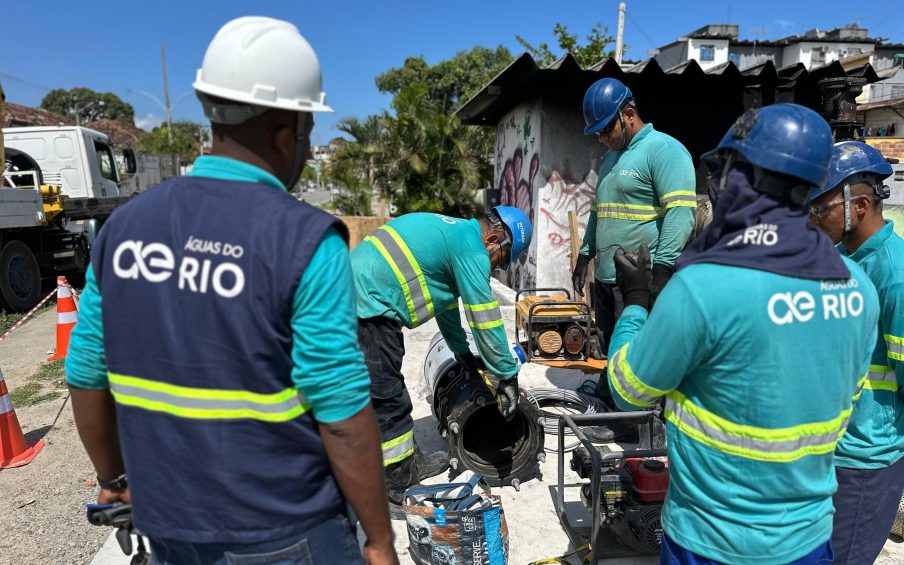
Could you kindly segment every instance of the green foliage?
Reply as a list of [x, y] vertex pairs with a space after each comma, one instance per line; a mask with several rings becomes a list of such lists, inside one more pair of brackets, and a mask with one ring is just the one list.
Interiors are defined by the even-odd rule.
[[[134, 110], [132, 106], [122, 100], [116, 95], [110, 92], [100, 93], [84, 87], [79, 87], [68, 90], [62, 89], [53, 89], [43, 98], [40, 107], [44, 109], [70, 118], [84, 125], [100, 119], [111, 119], [134, 127]], [[78, 111], [78, 119], [75, 115]]]
[[138, 145], [137, 152], [159, 155], [178, 154], [181, 162], [186, 163], [192, 162], [199, 154], [201, 145], [209, 140], [209, 129], [197, 123], [188, 121], [177, 121], [172, 124], [172, 133], [173, 139], [170, 143], [168, 129], [166, 123], [154, 128], [150, 133], [142, 138]]
[[65, 374], [65, 358], [42, 365], [38, 372], [26, 378], [26, 382], [9, 393], [14, 406], [19, 407], [25, 407], [56, 399], [62, 395], [62, 391], [66, 389]]
[[556, 23], [553, 30], [560, 50], [558, 54], [552, 51], [547, 43], [539, 43], [536, 47], [520, 36], [516, 35], [517, 40], [534, 58], [539, 66], [544, 67], [548, 66], [567, 53], [572, 53], [582, 68], [587, 68], [607, 57], [615, 56], [615, 49], [607, 50], [606, 46], [616, 40], [608, 34], [608, 29], [598, 21], [586, 38], [586, 44], [580, 46], [577, 36], [569, 33], [566, 26], [560, 23]]
[[420, 56], [407, 58], [402, 67], [391, 69], [375, 78], [376, 85], [381, 92], [397, 95], [405, 88], [415, 85], [425, 86], [425, 96], [439, 105], [441, 111], [450, 112], [459, 106], [476, 93], [493, 77], [512, 61], [512, 55], [506, 47], [498, 46], [494, 49], [478, 46], [466, 51], [460, 51], [454, 57], [431, 66]]

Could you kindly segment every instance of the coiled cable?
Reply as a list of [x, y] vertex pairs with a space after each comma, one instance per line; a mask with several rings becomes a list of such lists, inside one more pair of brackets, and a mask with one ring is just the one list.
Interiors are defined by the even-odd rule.
[[[541, 425], [548, 437], [558, 438], [558, 423], [560, 414], [588, 414], [599, 413], [607, 411], [603, 403], [596, 398], [594, 391], [596, 384], [591, 380], [587, 380], [576, 390], [557, 388], [534, 388], [524, 391], [531, 401], [541, 412]], [[572, 443], [566, 443], [564, 452], [571, 452], [580, 445], [580, 440], [576, 440]], [[564, 433], [566, 437], [575, 437], [574, 431], [566, 428]], [[557, 449], [544, 446], [544, 450], [549, 453], [556, 453]], [[558, 411], [551, 411], [547, 408], [558, 408]]]

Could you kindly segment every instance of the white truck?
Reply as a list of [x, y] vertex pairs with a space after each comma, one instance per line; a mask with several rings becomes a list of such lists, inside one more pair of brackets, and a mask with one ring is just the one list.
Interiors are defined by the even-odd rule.
[[[116, 207], [129, 199], [120, 195], [121, 181], [113, 146], [105, 134], [84, 127], [58, 126], [6, 128], [2, 130], [0, 147], [4, 147], [4, 167], [0, 181], [0, 310], [25, 311], [41, 300], [41, 281], [61, 273], [84, 273], [94, 239], [103, 222]], [[127, 148], [122, 154], [129, 174], [136, 171], [135, 154]]]

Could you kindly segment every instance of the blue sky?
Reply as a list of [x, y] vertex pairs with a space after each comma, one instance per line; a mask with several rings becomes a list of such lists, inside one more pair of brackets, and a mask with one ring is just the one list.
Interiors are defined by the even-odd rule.
[[[138, 124], [146, 129], [157, 124], [165, 113], [153, 100], [131, 91], [144, 91], [163, 99], [160, 59], [160, 43], [165, 44], [174, 119], [204, 120], [190, 87], [206, 47], [218, 28], [229, 19], [244, 15], [265, 15], [293, 21], [315, 49], [322, 63], [327, 101], [337, 113], [318, 117], [314, 143], [324, 143], [339, 133], [332, 126], [342, 116], [366, 116], [388, 106], [391, 97], [377, 92], [373, 77], [386, 70], [401, 65], [408, 56], [422, 55], [432, 64], [476, 45], [505, 45], [515, 54], [522, 52], [514, 36], [518, 33], [532, 43], [552, 42], [552, 28], [557, 21], [582, 37], [600, 20], [615, 35], [618, 1], [597, 1], [399, 0], [366, 1], [318, 0], [240, 2], [236, 0], [128, 2], [15, 0], [4, 5], [3, 30], [0, 34], [0, 79], [9, 101], [37, 107], [48, 88], [83, 86], [115, 93], [135, 107]], [[649, 49], [670, 43], [677, 37], [709, 23], [738, 23], [744, 39], [774, 39], [816, 28], [826, 29], [857, 21], [874, 35], [904, 44], [904, 0], [844, 1], [690, 1], [627, 1], [626, 58], [636, 60], [647, 58]]]

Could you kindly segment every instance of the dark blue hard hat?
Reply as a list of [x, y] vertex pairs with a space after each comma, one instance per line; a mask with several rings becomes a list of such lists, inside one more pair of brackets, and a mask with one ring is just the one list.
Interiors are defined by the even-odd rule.
[[592, 84], [585, 93], [583, 101], [583, 112], [586, 126], [583, 131], [585, 135], [596, 133], [610, 123], [626, 100], [632, 97], [632, 91], [618, 80], [611, 78], [603, 78]]
[[822, 187], [825, 183], [833, 142], [832, 132], [826, 120], [812, 110], [796, 104], [780, 103], [745, 112], [732, 126], [715, 149], [701, 156], [706, 161], [720, 161], [725, 150], [733, 150], [741, 154], [749, 162], [763, 169], [798, 178], [815, 187]]
[[840, 186], [846, 180], [853, 175], [864, 175], [864, 177], [871, 177], [879, 184], [886, 178], [893, 174], [893, 170], [891, 166], [878, 150], [862, 142], [854, 141], [845, 141], [834, 144], [828, 170], [828, 179], [824, 187], [811, 190], [810, 199], [814, 199]]
[[517, 207], [497, 206], [492, 209], [506, 227], [512, 239], [511, 248], [509, 254], [509, 262], [502, 267], [507, 270], [509, 266], [517, 260], [529, 247], [532, 237], [532, 225], [527, 215]]

